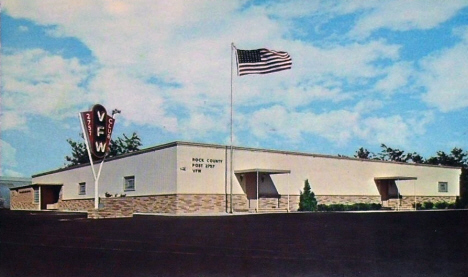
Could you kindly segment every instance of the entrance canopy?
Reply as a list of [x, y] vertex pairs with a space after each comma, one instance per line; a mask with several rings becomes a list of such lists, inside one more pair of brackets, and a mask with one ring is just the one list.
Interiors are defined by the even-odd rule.
[[[259, 179], [261, 180], [263, 191], [263, 196], [268, 195], [267, 197], [273, 198], [277, 198], [277, 205], [275, 205], [275, 208], [279, 208], [279, 194], [273, 181], [270, 177], [270, 175], [279, 174], [290, 174], [292, 170], [280, 169], [270, 169], [254, 168], [252, 169], [235, 170], [234, 172], [239, 178], [240, 183], [244, 182], [243, 188], [249, 201], [249, 209], [255, 207], [255, 209], [258, 213], [260, 207], [259, 206], [260, 197], [259, 190]], [[287, 206], [286, 210], [289, 212], [290, 201], [289, 196], [289, 181], [288, 183], [288, 189]]]
[[[381, 197], [381, 201], [387, 201], [390, 199], [398, 199], [398, 204], [396, 208], [398, 210], [401, 205], [401, 199], [402, 197], [398, 190], [397, 181], [409, 181], [413, 180], [413, 181], [417, 180], [417, 177], [405, 176], [388, 176], [384, 177], [375, 177], [374, 180], [377, 186], [377, 188]], [[416, 207], [415, 183], [416, 182], [412, 182], [413, 186], [414, 203], [414, 207]]]
[[287, 174], [291, 173], [291, 170], [273, 169], [264, 169], [256, 168], [254, 169], [249, 169], [239, 170], [235, 170], [235, 174], [239, 174], [254, 173], [273, 174]]
[[375, 181], [388, 180], [396, 181], [413, 180], [417, 180], [417, 177], [398, 176], [397, 176], [393, 176], [389, 177], [375, 177], [374, 179]]

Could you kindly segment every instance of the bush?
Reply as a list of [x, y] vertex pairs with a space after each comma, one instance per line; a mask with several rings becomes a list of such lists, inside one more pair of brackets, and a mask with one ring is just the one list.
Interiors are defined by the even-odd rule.
[[457, 209], [459, 208], [456, 202], [450, 202], [452, 203], [448, 203], [447, 209]]
[[[416, 210], [421, 210], [422, 208], [422, 204], [420, 203], [416, 203]], [[413, 202], [412, 207], [415, 208], [415, 203], [414, 204]]]
[[422, 206], [423, 206], [423, 209], [431, 209], [435, 206], [434, 205], [433, 203], [428, 201], [429, 202], [424, 202]]
[[436, 202], [438, 203], [434, 203], [436, 204], [434, 205], [436, 209], [447, 209], [449, 205], [447, 202]]
[[354, 203], [356, 204], [351, 204], [347, 205], [343, 204], [332, 204], [328, 205], [322, 204], [318, 205], [318, 211], [364, 211], [375, 210], [379, 210], [382, 208], [381, 204], [373, 203]]

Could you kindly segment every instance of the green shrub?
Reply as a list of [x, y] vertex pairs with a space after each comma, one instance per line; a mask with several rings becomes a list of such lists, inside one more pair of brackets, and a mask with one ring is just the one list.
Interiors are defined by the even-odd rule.
[[315, 195], [311, 190], [308, 180], [305, 180], [304, 189], [303, 193], [302, 191], [300, 192], [299, 211], [317, 211], [317, 201], [315, 197]]
[[456, 202], [450, 202], [449, 204], [448, 202], [447, 209], [457, 209], [459, 208]]
[[447, 208], [449, 204], [446, 202], [436, 202], [434, 205], [436, 209], [447, 209]]
[[328, 204], [330, 205], [320, 204], [319, 203], [317, 211], [364, 211], [375, 210], [379, 210], [382, 208], [381, 204], [375, 203], [356, 203], [354, 204], [347, 204], [349, 205], [341, 204]]
[[434, 205], [432, 202], [428, 201], [426, 202], [424, 202], [423, 205], [423, 209], [431, 209], [435, 206]]
[[[422, 208], [422, 204], [420, 203], [416, 203], [416, 210], [421, 210]], [[415, 208], [415, 203], [414, 204], [413, 202], [412, 207]]]

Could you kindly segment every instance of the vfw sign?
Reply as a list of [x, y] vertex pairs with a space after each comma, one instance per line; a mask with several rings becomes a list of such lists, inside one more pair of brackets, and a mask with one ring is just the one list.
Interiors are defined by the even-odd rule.
[[114, 118], [108, 115], [105, 108], [101, 104], [97, 104], [93, 106], [92, 111], [81, 112], [80, 115], [82, 119], [83, 125], [85, 132], [85, 138], [88, 142], [92, 155], [97, 158], [104, 158], [109, 149], [109, 146], [114, 125]]

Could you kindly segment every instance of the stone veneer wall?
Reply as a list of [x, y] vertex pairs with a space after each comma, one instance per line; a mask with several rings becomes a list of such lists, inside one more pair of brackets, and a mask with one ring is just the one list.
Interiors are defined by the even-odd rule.
[[97, 211], [93, 209], [88, 211], [88, 218], [94, 219], [109, 218], [116, 218], [133, 217], [134, 209], [134, 199], [130, 197], [128, 198], [125, 197], [121, 198], [100, 198], [100, 207]]
[[[432, 202], [432, 203], [443, 202], [452, 203], [456, 201], [456, 196], [416, 196], [416, 201], [417, 203]], [[401, 200], [402, 205], [413, 205], [415, 201], [415, 197], [413, 196], [403, 196]]]
[[[101, 208], [97, 211], [94, 210], [94, 199], [79, 199], [63, 200], [60, 192], [58, 206], [58, 210], [71, 211], [88, 211], [91, 218], [128, 217], [133, 216], [133, 213], [159, 213], [176, 214], [199, 213], [218, 213], [229, 212], [230, 206], [230, 195], [220, 194], [189, 194], [175, 195], [177, 194], [132, 197], [112, 198], [100, 198]], [[342, 204], [365, 203], [382, 203], [379, 196], [343, 196], [317, 195], [316, 198], [319, 204]], [[21, 190], [11, 192], [11, 209], [38, 210], [40, 204], [33, 204], [33, 198], [34, 192], [33, 187]], [[288, 202], [288, 196], [279, 196], [279, 198], [259, 198], [259, 208], [270, 210], [274, 209], [283, 210], [287, 210]], [[241, 194], [237, 195], [233, 195], [233, 208], [235, 212], [245, 212], [249, 211], [249, 201], [245, 195]], [[421, 203], [429, 201], [434, 203], [439, 202], [454, 202], [457, 197], [428, 197], [416, 196], [416, 202]], [[289, 211], [297, 211], [299, 204], [299, 195], [289, 195]], [[402, 197], [402, 205], [411, 206], [414, 202], [414, 196]]]
[[34, 203], [34, 189], [31, 187], [28, 188], [11, 190], [10, 193], [10, 209], [13, 210], [40, 210], [40, 208], [39, 203]]
[[[233, 202], [233, 208], [234, 212], [245, 212], [249, 210], [249, 203], [246, 195], [242, 194], [237, 194], [239, 195], [234, 195], [232, 196]], [[230, 209], [230, 195], [227, 195], [227, 202], [228, 212]]]
[[193, 213], [222, 213], [226, 211], [226, 195], [222, 194], [204, 195], [206, 194], [191, 194], [189, 195], [181, 194], [176, 196], [176, 214]]
[[94, 198], [92, 199], [79, 199], [63, 200], [59, 200], [57, 207], [58, 210], [69, 211], [86, 211], [94, 209]]
[[143, 213], [175, 213], [177, 208], [176, 201], [176, 194], [170, 195], [146, 196], [132, 197], [134, 202], [134, 212]]
[[316, 197], [318, 204], [330, 205], [331, 204], [341, 204], [348, 205], [358, 203], [375, 203], [380, 204], [381, 202], [381, 197], [379, 196], [352, 196], [326, 195], [316, 195]]

